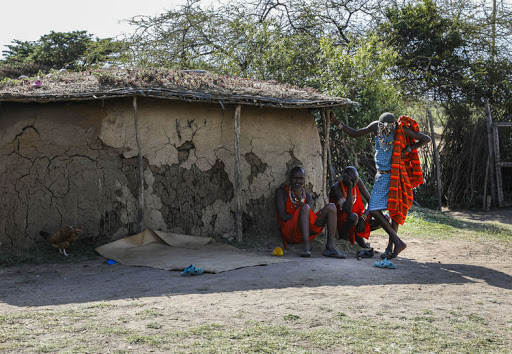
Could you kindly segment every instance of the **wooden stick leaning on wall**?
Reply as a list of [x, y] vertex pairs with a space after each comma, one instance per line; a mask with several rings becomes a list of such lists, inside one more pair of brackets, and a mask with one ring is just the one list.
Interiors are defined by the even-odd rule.
[[234, 121], [234, 180], [235, 184], [234, 188], [235, 206], [235, 229], [236, 235], [238, 242], [241, 242], [243, 237], [242, 228], [242, 213], [241, 190], [241, 180], [240, 157], [240, 119], [241, 105], [237, 105], [235, 110]]
[[139, 233], [144, 230], [144, 171], [142, 151], [139, 133], [138, 122], [138, 117], [137, 96], [133, 96], [134, 119], [135, 135], [138, 152], [138, 165], [139, 177], [138, 196], [137, 215], [136, 232]]
[[441, 178], [439, 153], [437, 147], [435, 140], [435, 135], [433, 121], [430, 109], [427, 107], [427, 118], [430, 128], [431, 138], [433, 149], [434, 155], [434, 159], [436, 174], [436, 182], [438, 202], [438, 210], [442, 211], [442, 191]]

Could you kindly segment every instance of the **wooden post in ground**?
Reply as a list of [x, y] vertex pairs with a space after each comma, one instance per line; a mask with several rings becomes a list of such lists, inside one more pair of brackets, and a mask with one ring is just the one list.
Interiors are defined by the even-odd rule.
[[235, 184], [234, 188], [235, 206], [235, 229], [236, 235], [238, 242], [241, 242], [243, 238], [242, 227], [242, 212], [241, 189], [241, 180], [240, 157], [240, 121], [241, 105], [237, 105], [235, 110], [234, 121], [234, 180]]
[[499, 140], [498, 127], [495, 122], [493, 125], [494, 149], [495, 148], [494, 152], [495, 156], [496, 183], [497, 194], [498, 200], [498, 206], [500, 207], [504, 206], [504, 200], [502, 183], [501, 164], [501, 159], [499, 145]]
[[332, 163], [332, 153], [330, 147], [330, 120], [329, 118], [330, 110], [326, 110], [325, 112], [327, 124], [327, 138], [328, 136], [327, 145], [327, 153], [328, 151], [327, 161], [329, 176], [327, 190], [328, 191], [331, 185], [335, 183], [336, 178], [336, 174]]
[[488, 99], [486, 99], [485, 105], [487, 116], [487, 126], [488, 148], [488, 156], [490, 163], [490, 179], [491, 201], [490, 206], [497, 201], [495, 171], [495, 166], [494, 151], [493, 136], [492, 127], [493, 123]]
[[144, 171], [142, 151], [139, 133], [138, 122], [138, 117], [137, 96], [133, 96], [134, 119], [135, 135], [138, 152], [138, 163], [139, 179], [138, 194], [137, 215], [136, 232], [139, 233], [144, 230]]
[[430, 132], [434, 155], [434, 160], [436, 172], [436, 179], [438, 203], [438, 210], [442, 211], [442, 190], [441, 177], [439, 153], [437, 147], [435, 140], [435, 135], [433, 121], [430, 109], [427, 107], [427, 118], [430, 128]]
[[489, 174], [490, 162], [489, 155], [486, 162], [485, 176], [484, 179], [484, 186], [483, 197], [482, 210], [487, 211], [489, 210], [489, 204], [487, 200], [487, 187]]
[[324, 109], [321, 110], [321, 115], [323, 123], [324, 139], [322, 155], [323, 168], [322, 177], [322, 186], [321, 190], [323, 199], [324, 200], [324, 204], [327, 203], [327, 193], [326, 188], [327, 184], [328, 162], [329, 137], [328, 131], [329, 125], [329, 120], [327, 116], [327, 111]]

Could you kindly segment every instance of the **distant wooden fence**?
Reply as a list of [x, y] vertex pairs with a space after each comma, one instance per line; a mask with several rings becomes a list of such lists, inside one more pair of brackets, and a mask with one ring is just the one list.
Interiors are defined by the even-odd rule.
[[499, 207], [512, 205], [509, 201], [507, 204], [504, 200], [502, 176], [502, 168], [507, 167], [512, 167], [512, 162], [508, 161], [501, 161], [498, 128], [508, 127], [512, 128], [512, 122], [494, 122], [493, 125], [493, 132], [495, 160], [496, 181], [498, 202]]
[[[492, 203], [492, 199], [496, 200], [495, 204], [500, 207], [508, 206], [512, 205], [512, 203], [504, 201], [502, 168], [507, 167], [512, 167], [512, 162], [506, 161], [501, 161], [499, 137], [499, 128], [512, 127], [512, 122], [493, 122], [488, 101], [486, 103], [487, 121], [488, 151], [489, 149], [485, 177], [484, 188], [483, 209], [488, 211]], [[489, 173], [490, 175], [490, 180], [491, 192], [489, 196], [487, 194], [487, 182]]]

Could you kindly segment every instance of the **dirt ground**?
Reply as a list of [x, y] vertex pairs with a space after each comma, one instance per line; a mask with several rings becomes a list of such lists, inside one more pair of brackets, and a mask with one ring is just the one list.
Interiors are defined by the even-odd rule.
[[[148, 268], [106, 264], [101, 258], [74, 264], [22, 265], [0, 269], [0, 317], [38, 311], [64, 311], [100, 303], [106, 307], [102, 320], [114, 322], [133, 313], [135, 305], [138, 311], [158, 311], [159, 323], [167, 328], [184, 328], [214, 323], [231, 326], [242, 326], [247, 320], [281, 323], [286, 316], [296, 316], [311, 327], [320, 326], [332, 318], [332, 313], [341, 313], [349, 318], [384, 319], [409, 319], [430, 314], [440, 323], [456, 313], [485, 321], [488, 330], [500, 336], [498, 351], [511, 351], [512, 344], [512, 247], [474, 241], [426, 239], [407, 237], [408, 247], [395, 262], [397, 269], [379, 269], [373, 266], [377, 258], [357, 260], [354, 256], [344, 260], [329, 259], [321, 256], [321, 250], [317, 246], [311, 259], [301, 259], [291, 252], [286, 255], [292, 261], [285, 263], [239, 269], [218, 274], [208, 274], [192, 277], [182, 277], [179, 273]], [[386, 237], [378, 232], [371, 240], [372, 246], [379, 250], [385, 249]], [[114, 348], [130, 351], [139, 350], [129, 343], [115, 342]], [[142, 321], [134, 319], [130, 326], [144, 330]], [[383, 352], [394, 351], [390, 347]]]

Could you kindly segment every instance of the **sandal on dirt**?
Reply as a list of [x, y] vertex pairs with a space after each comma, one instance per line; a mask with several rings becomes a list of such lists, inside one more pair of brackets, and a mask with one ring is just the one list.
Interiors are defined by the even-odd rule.
[[339, 251], [336, 249], [327, 249], [327, 248], [323, 251], [322, 255], [326, 257], [329, 257], [341, 259], [345, 259], [346, 257], [343, 252]]
[[379, 268], [396, 269], [396, 266], [386, 258], [383, 260], [375, 262], [374, 266]]
[[370, 249], [362, 249], [358, 252], [357, 257], [364, 258], [373, 258], [374, 256], [374, 252], [373, 248], [368, 248]]
[[311, 252], [312, 251], [308, 250], [305, 249], [300, 255], [300, 257], [308, 258], [311, 257]]
[[187, 267], [180, 273], [182, 276], [186, 276], [199, 275], [204, 273], [204, 270], [200, 268], [193, 266], [195, 265], [191, 265]]

